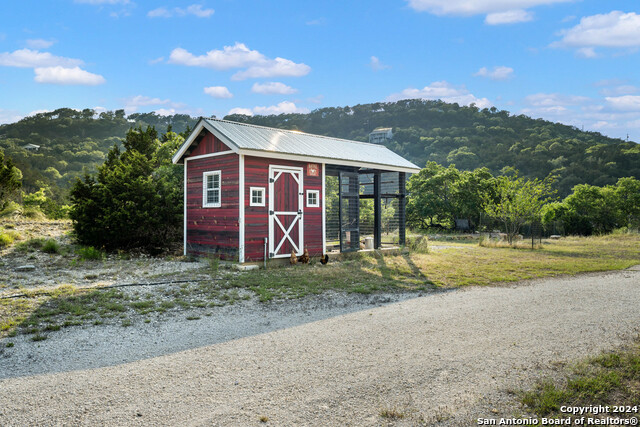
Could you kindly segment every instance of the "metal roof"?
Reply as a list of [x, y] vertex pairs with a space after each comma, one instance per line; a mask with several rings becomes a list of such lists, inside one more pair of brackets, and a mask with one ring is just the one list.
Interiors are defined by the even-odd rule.
[[237, 153], [262, 157], [268, 157], [296, 159], [303, 161], [315, 161], [331, 164], [345, 165], [377, 169], [402, 171], [412, 173], [416, 173], [420, 171], [419, 167], [383, 146], [379, 145], [324, 136], [310, 134], [297, 131], [286, 130], [216, 119], [202, 119], [173, 159], [175, 163], [179, 162], [189, 147], [195, 140], [202, 128], [206, 128]]

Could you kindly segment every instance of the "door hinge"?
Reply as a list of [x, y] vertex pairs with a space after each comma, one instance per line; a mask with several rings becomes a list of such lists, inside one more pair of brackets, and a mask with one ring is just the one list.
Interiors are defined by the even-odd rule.
[[275, 182], [274, 178], [269, 178], [269, 183], [274, 183]]
[[298, 213], [298, 215], [302, 215], [302, 212], [299, 208]]
[[269, 215], [274, 215], [274, 211], [272, 210], [270, 210], [269, 213]]
[[269, 253], [269, 258], [273, 258], [274, 257], [274, 253], [272, 252]]

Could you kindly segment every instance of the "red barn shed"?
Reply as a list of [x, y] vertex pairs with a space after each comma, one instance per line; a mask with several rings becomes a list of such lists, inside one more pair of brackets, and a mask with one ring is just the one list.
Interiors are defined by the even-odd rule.
[[[375, 246], [380, 248], [381, 197], [397, 197], [400, 201], [400, 244], [404, 243], [404, 186], [406, 174], [420, 172], [418, 167], [381, 145], [353, 141], [215, 119], [201, 119], [173, 158], [173, 163], [184, 165], [184, 254], [215, 254], [222, 259], [244, 262], [264, 260], [265, 250], [268, 258], [290, 257], [292, 251], [301, 256], [306, 247], [312, 256], [322, 256], [326, 250], [326, 227], [325, 208], [326, 176], [339, 176], [340, 250], [359, 250], [358, 206], [360, 197], [375, 199]], [[391, 195], [381, 193], [381, 176], [384, 172], [397, 175], [398, 189]], [[362, 174], [372, 177], [370, 195], [359, 190]]]

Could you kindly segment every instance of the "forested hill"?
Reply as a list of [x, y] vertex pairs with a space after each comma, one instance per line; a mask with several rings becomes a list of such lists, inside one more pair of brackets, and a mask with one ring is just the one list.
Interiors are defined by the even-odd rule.
[[[160, 116], [154, 113], [137, 113], [126, 116], [124, 110], [109, 111], [98, 114], [92, 109], [78, 110], [63, 108], [51, 112], [41, 113], [23, 119], [15, 123], [0, 126], [0, 147], [23, 173], [23, 191], [32, 193], [42, 187], [48, 187], [57, 200], [64, 199], [72, 181], [83, 174], [83, 168], [92, 171], [105, 160], [107, 151], [115, 144], [121, 145], [122, 140], [130, 128], [138, 126], [144, 127], [153, 126], [161, 133], [165, 132], [170, 124], [176, 133], [183, 132], [188, 126], [192, 127], [198, 119], [185, 115]], [[24, 148], [28, 143], [40, 146], [37, 151], [31, 151]]]
[[[560, 195], [567, 195], [575, 184], [584, 183], [601, 186], [615, 183], [619, 177], [633, 176], [640, 179], [640, 144], [606, 137], [596, 132], [583, 132], [576, 128], [522, 115], [514, 116], [505, 111], [464, 107], [439, 101], [406, 100], [393, 103], [375, 103], [348, 107], [322, 108], [307, 114], [286, 114], [275, 116], [255, 116], [229, 115], [226, 119], [343, 138], [366, 141], [370, 131], [377, 127], [393, 127], [394, 139], [386, 146], [422, 167], [431, 160], [444, 165], [455, 164], [458, 169], [469, 170], [485, 166], [498, 175], [504, 167], [512, 166], [525, 176], [542, 178], [550, 174], [556, 175]], [[71, 182], [86, 166], [90, 171], [103, 162], [107, 151], [115, 143], [120, 143], [129, 127], [153, 125], [161, 134], [170, 125], [178, 133], [194, 125], [197, 119], [186, 115], [161, 116], [151, 113], [125, 115], [124, 110], [97, 114], [91, 108], [81, 111], [64, 108], [51, 112], [37, 114], [15, 123], [0, 126], [0, 147], [22, 171], [24, 191], [31, 192], [46, 184], [60, 197]], [[29, 151], [24, 148], [28, 143], [42, 146], [38, 151]]]
[[394, 140], [385, 145], [422, 167], [430, 160], [444, 165], [455, 164], [458, 169], [469, 170], [485, 166], [498, 175], [504, 167], [512, 166], [525, 176], [543, 178], [550, 174], [555, 175], [559, 195], [566, 196], [574, 185], [584, 183], [601, 186], [615, 183], [619, 177], [633, 176], [640, 179], [640, 144], [607, 137], [595, 132], [585, 132], [573, 127], [521, 115], [515, 116], [495, 108], [480, 110], [474, 106], [464, 107], [439, 101], [406, 100], [393, 103], [374, 103], [341, 108], [322, 108], [307, 114], [291, 114], [275, 116], [254, 116], [230, 115], [226, 119], [357, 140], [366, 141], [370, 131], [377, 127], [393, 127]]

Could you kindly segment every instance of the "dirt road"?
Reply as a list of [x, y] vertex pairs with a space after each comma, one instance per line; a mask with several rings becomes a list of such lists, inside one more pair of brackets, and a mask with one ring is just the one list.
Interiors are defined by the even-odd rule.
[[259, 335], [136, 362], [105, 368], [0, 380], [0, 425], [265, 425], [374, 425], [388, 423], [385, 414], [402, 414], [397, 424], [473, 425], [475, 417], [493, 417], [499, 414], [512, 415], [517, 409], [508, 391], [526, 385], [542, 374], [553, 373], [554, 366], [622, 344], [636, 334], [640, 323], [640, 269], [543, 280], [506, 287], [474, 288], [431, 295]]

